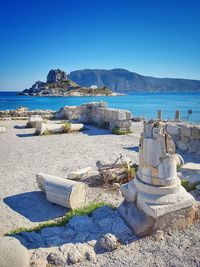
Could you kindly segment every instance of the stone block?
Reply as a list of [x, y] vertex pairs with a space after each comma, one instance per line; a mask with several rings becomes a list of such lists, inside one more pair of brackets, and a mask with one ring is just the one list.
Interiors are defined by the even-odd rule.
[[183, 151], [186, 151], [188, 147], [187, 146], [187, 145], [180, 142], [179, 144], [178, 142], [178, 148]]
[[[125, 111], [126, 115], [126, 120], [132, 120], [133, 116], [131, 112]], [[141, 121], [141, 120], [140, 119], [140, 121]]]
[[181, 128], [181, 136], [188, 137], [192, 136], [191, 135], [191, 128], [190, 127], [186, 125], [182, 125]]
[[92, 167], [87, 167], [76, 171], [74, 171], [68, 174], [68, 179], [73, 180], [80, 180], [86, 178], [92, 173], [93, 169]]
[[200, 139], [192, 138], [191, 138], [189, 142], [188, 149], [189, 147], [189, 152], [192, 153], [200, 152]]
[[185, 208], [179, 209], [176, 210], [170, 213], [168, 213], [158, 218], [157, 219], [154, 226], [154, 229], [163, 230], [168, 228], [169, 227], [175, 229], [183, 229], [189, 225], [196, 222], [196, 221], [200, 219], [200, 210], [197, 204], [192, 204], [194, 205]]
[[192, 126], [192, 138], [200, 138], [200, 127], [198, 127], [194, 126], [193, 128]]
[[125, 201], [123, 201], [117, 210], [123, 218], [125, 221], [131, 228], [135, 234], [142, 237], [143, 236], [149, 235], [152, 233], [155, 222], [155, 220], [151, 217], [146, 215], [143, 211], [139, 210], [137, 206], [132, 203], [129, 203]]
[[123, 121], [127, 119], [126, 114], [124, 111], [118, 110], [118, 120]]
[[[170, 194], [167, 196], [164, 196], [163, 199], [158, 197], [157, 202], [153, 203], [153, 198], [152, 194], [152, 201], [150, 198], [148, 201], [144, 199], [142, 195], [138, 193], [137, 202], [137, 206], [146, 214], [156, 219], [157, 218], [169, 213], [186, 208], [191, 207], [193, 206], [195, 202], [194, 198], [181, 187], [181, 189], [176, 192], [173, 197], [173, 203], [170, 203]], [[163, 206], [163, 201], [167, 203], [167, 201], [166, 197], [168, 198], [168, 203], [170, 204], [164, 204]], [[160, 202], [161, 204], [158, 203]]]
[[120, 189], [123, 196], [128, 202], [135, 202], [137, 194], [134, 182], [133, 181], [132, 179], [130, 182], [125, 184], [121, 185]]
[[122, 125], [121, 127], [126, 129], [129, 130], [130, 130], [130, 129], [132, 125], [131, 121], [130, 121], [126, 120], [128, 121], [124, 121], [123, 120]]
[[185, 173], [188, 174], [192, 174], [190, 175], [195, 174], [199, 174], [200, 176], [200, 164], [198, 163], [189, 162], [185, 164], [180, 168], [180, 171]]
[[169, 134], [173, 137], [175, 135], [180, 135], [180, 127], [178, 125], [174, 124], [166, 124], [166, 130], [168, 134]]
[[163, 195], [172, 194], [178, 192], [178, 191], [180, 187], [181, 183], [180, 179], [176, 179], [176, 181], [173, 185], [165, 186], [155, 186], [144, 183], [141, 181], [140, 180], [136, 174], [136, 177], [134, 179], [134, 183], [138, 192], [142, 192], [147, 193], [154, 195]]
[[190, 139], [188, 138], [190, 137], [181, 136], [181, 138], [180, 142], [183, 144], [188, 144]]
[[41, 116], [37, 115], [33, 115], [29, 117], [29, 120], [27, 124], [27, 127], [35, 128], [37, 123], [38, 122], [42, 122], [43, 120]]

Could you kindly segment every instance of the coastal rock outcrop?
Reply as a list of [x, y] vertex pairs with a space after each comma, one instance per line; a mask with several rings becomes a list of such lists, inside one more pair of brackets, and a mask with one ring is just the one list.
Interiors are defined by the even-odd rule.
[[47, 83], [52, 83], [63, 82], [67, 81], [67, 76], [66, 72], [63, 71], [59, 69], [54, 69], [56, 70], [50, 70], [47, 76]]
[[115, 93], [114, 93], [109, 89], [104, 86], [102, 86], [98, 88], [95, 86], [95, 88], [91, 85], [86, 88], [80, 86], [76, 83], [68, 78], [66, 72], [62, 70], [58, 69], [54, 70], [50, 70], [47, 76], [47, 80], [46, 82], [38, 81], [33, 84], [29, 89], [26, 89], [20, 93], [18, 94], [22, 95], [41, 96], [88, 96], [109, 95], [113, 95], [115, 96], [119, 94]]

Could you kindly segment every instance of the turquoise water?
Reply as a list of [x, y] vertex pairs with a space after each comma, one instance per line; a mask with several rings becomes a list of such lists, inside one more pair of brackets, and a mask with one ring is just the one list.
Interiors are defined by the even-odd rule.
[[130, 111], [136, 116], [143, 116], [148, 119], [152, 118], [156, 118], [157, 110], [159, 109], [163, 110], [163, 118], [167, 119], [174, 118], [174, 114], [176, 109], [181, 109], [181, 118], [186, 121], [187, 117], [187, 110], [192, 109], [193, 113], [189, 115], [188, 120], [194, 122], [200, 122], [200, 93], [138, 93], [130, 94], [125, 96], [111, 97], [99, 96], [101, 97], [45, 97], [23, 96], [16, 95], [16, 92], [0, 92], [0, 110], [14, 109], [20, 106], [25, 106], [31, 109], [46, 109], [57, 110], [66, 105], [72, 106], [94, 101], [105, 101], [109, 103], [109, 107], [116, 108], [125, 109]]

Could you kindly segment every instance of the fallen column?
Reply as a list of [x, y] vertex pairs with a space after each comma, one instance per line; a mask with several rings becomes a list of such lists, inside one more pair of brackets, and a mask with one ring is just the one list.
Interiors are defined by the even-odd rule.
[[44, 135], [60, 133], [66, 133], [71, 132], [83, 130], [84, 126], [83, 124], [72, 124], [67, 122], [65, 123], [51, 123], [37, 122], [36, 125], [36, 134], [40, 135]]
[[36, 174], [36, 181], [37, 179], [38, 186], [42, 191], [46, 193], [46, 195], [47, 199], [51, 202], [68, 208], [73, 209], [80, 207], [85, 204], [86, 196], [86, 189], [84, 183], [74, 181], [55, 176], [50, 175], [41, 173]]
[[26, 125], [27, 128], [35, 128], [37, 123], [39, 122], [40, 124], [43, 120], [42, 117], [38, 115], [33, 115], [29, 117], [29, 120]]

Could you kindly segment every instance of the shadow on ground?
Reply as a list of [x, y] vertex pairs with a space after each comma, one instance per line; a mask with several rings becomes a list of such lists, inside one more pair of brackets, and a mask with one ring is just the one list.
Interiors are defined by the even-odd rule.
[[26, 129], [26, 126], [24, 125], [16, 125], [15, 124], [14, 129]]
[[104, 252], [104, 249], [101, 248], [99, 242], [101, 237], [106, 234], [112, 234], [116, 236], [122, 243], [127, 243], [132, 242], [138, 239], [116, 210], [114, 210], [107, 206], [105, 206], [100, 208], [95, 211], [89, 216], [84, 215], [82, 216], [74, 216], [66, 225], [62, 226], [47, 227], [37, 231], [28, 232], [24, 231], [18, 234], [14, 235], [23, 245], [30, 249], [45, 248], [52, 247], [56, 247], [64, 245], [61, 250], [67, 250], [68, 246], [85, 244], [91, 241], [93, 244], [95, 252], [99, 254]]
[[33, 222], [41, 222], [57, 218], [63, 216], [67, 211], [67, 209], [58, 205], [49, 202], [46, 198], [45, 194], [41, 192], [37, 191], [33, 191], [7, 197], [3, 199], [4, 203], [8, 205], [10, 208], [19, 213], [28, 219]]
[[200, 163], [200, 155], [193, 153], [195, 154], [190, 153], [190, 154], [186, 152], [185, 153], [178, 149], [177, 148], [176, 153], [177, 153], [181, 155], [184, 160], [184, 163], [192, 162], [195, 163]]
[[86, 125], [85, 128], [82, 133], [85, 134], [87, 134], [89, 136], [104, 135], [110, 135], [112, 134], [111, 130], [99, 128], [89, 125]]
[[139, 146], [134, 146], [136, 147], [123, 147], [124, 149], [132, 151], [140, 153], [139, 152]]
[[24, 133], [22, 134], [17, 134], [15, 135], [21, 138], [22, 137], [35, 137], [36, 136], [35, 133]]

